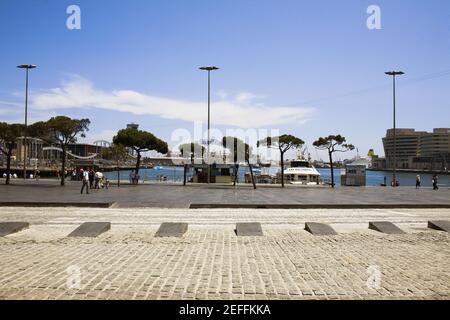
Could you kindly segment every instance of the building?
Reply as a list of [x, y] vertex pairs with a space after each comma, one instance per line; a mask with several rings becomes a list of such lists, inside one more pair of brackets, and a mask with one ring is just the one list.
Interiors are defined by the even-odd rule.
[[28, 164], [30, 161], [30, 159], [39, 159], [41, 156], [44, 143], [41, 139], [31, 137], [27, 137], [26, 140], [27, 144], [27, 148], [24, 148], [25, 144], [24, 143], [24, 137], [19, 137], [17, 140], [17, 148], [16, 153], [17, 157], [17, 161], [22, 163], [24, 159], [25, 153], [28, 155], [26, 156]]
[[371, 169], [377, 170], [381, 170], [386, 168], [386, 160], [384, 157], [380, 157], [376, 155], [372, 157], [372, 160]]
[[450, 128], [438, 128], [434, 129], [432, 133], [428, 133], [422, 137], [421, 142], [421, 155], [426, 156], [435, 156], [439, 157], [441, 155], [446, 154], [450, 152]]
[[342, 173], [341, 174], [341, 185], [344, 186], [366, 186], [366, 172], [367, 166], [364, 164], [360, 165], [350, 164], [345, 165], [345, 169], [341, 169]]
[[438, 128], [422, 137], [420, 147], [420, 155], [411, 159], [410, 160], [410, 168], [425, 170], [439, 170], [446, 171], [449, 169], [450, 161], [450, 128]]
[[74, 143], [68, 145], [68, 151], [72, 154], [79, 157], [90, 157], [94, 155], [101, 155], [101, 152], [103, 147], [97, 145], [91, 144], [84, 144]]
[[[448, 170], [450, 162], [450, 128], [437, 128], [431, 132], [417, 131], [413, 129], [396, 129], [396, 168], [401, 169], [432, 170]], [[388, 129], [386, 135], [383, 139], [383, 143], [386, 157], [386, 168], [391, 169], [394, 167], [394, 129]]]
[[133, 129], [138, 130], [139, 126], [139, 124], [131, 123], [129, 124], [127, 124], [127, 129]]
[[[421, 139], [427, 132], [417, 131], [413, 129], [395, 129], [396, 137], [396, 163], [395, 167], [401, 169], [409, 169], [409, 160], [411, 157], [420, 156], [420, 145]], [[383, 138], [383, 142], [386, 159], [386, 165], [388, 169], [394, 168], [394, 129], [388, 129], [387, 132], [386, 137]]]

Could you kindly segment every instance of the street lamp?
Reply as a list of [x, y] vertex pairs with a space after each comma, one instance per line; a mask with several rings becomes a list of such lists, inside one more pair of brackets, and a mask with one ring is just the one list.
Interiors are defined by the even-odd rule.
[[207, 142], [207, 150], [208, 158], [207, 156], [208, 162], [208, 176], [207, 181], [209, 185], [210, 182], [210, 162], [209, 164], [210, 158], [210, 86], [210, 72], [213, 71], [217, 70], [220, 68], [213, 66], [204, 66], [206, 67], [201, 67], [198, 69], [209, 72], [208, 73], [208, 123]]
[[[26, 69], [26, 81], [25, 102], [25, 129], [27, 126], [27, 121], [28, 101], [28, 77], [29, 69], [33, 69], [37, 67], [34, 65], [28, 64], [30, 65], [23, 64], [25, 65], [21, 65], [17, 66], [17, 68], [24, 69]], [[25, 131], [24, 142], [24, 151], [23, 170], [23, 174], [25, 180], [26, 178], [26, 170], [27, 150], [27, 140], [26, 133]]]
[[396, 144], [396, 76], [398, 75], [402, 75], [405, 73], [401, 71], [387, 71], [389, 72], [385, 72], [385, 74], [393, 77], [393, 130], [394, 136], [393, 134], [394, 146], [394, 154], [393, 179], [393, 187], [397, 187], [396, 170], [397, 163]]

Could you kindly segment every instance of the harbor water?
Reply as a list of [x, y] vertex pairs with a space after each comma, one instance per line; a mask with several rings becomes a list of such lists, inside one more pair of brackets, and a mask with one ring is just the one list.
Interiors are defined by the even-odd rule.
[[[144, 168], [139, 171], [140, 180], [155, 182], [161, 181], [174, 182], [183, 182], [184, 168], [175, 166], [164, 166], [162, 167], [158, 167], [146, 169]], [[366, 181], [367, 186], [379, 186], [384, 183], [385, 176], [388, 186], [392, 179], [392, 172], [384, 171], [367, 171]], [[397, 172], [397, 178], [401, 186], [415, 186], [416, 177], [416, 173]], [[428, 174], [420, 173], [422, 186], [427, 187], [432, 187], [432, 174]], [[321, 175], [321, 179], [327, 181], [331, 181], [331, 170], [327, 168], [317, 168]], [[439, 175], [439, 186], [444, 187], [450, 187], [450, 175]], [[239, 181], [244, 182], [245, 173], [249, 171], [248, 167], [241, 166], [239, 170]], [[262, 173], [275, 174], [281, 169], [278, 167], [272, 167], [268, 168], [262, 168]], [[120, 171], [120, 180], [129, 180], [130, 176], [131, 170]], [[340, 186], [340, 179], [341, 169], [335, 169], [334, 172], [336, 186]], [[117, 180], [117, 171], [104, 173], [106, 177], [111, 180]], [[192, 170], [188, 170], [187, 175], [188, 182], [191, 177], [193, 174]]]

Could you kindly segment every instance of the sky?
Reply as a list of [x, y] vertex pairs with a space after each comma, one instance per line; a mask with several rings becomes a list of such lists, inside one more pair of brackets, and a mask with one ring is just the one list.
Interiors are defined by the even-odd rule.
[[[312, 158], [325, 158], [324, 154], [315, 150], [311, 144], [318, 137], [342, 133], [364, 156], [372, 147], [379, 156], [384, 154], [381, 138], [392, 125], [392, 79], [383, 73], [389, 70], [401, 70], [406, 73], [397, 80], [397, 126], [429, 131], [438, 127], [450, 127], [450, 0], [370, 0], [312, 0], [99, 0], [93, 1], [37, 0], [0, 0], [0, 121], [23, 122], [25, 74], [17, 65], [34, 64], [39, 66], [30, 72], [29, 123], [59, 115], [91, 119], [90, 129], [84, 141], [108, 140], [128, 123], [134, 122], [174, 146], [180, 143], [180, 132], [194, 133], [194, 123], [202, 122], [202, 133], [206, 132], [207, 106], [207, 75], [197, 67], [212, 64], [221, 68], [211, 74], [211, 125], [217, 136], [231, 130], [241, 129], [245, 132], [257, 132], [257, 137], [276, 132], [295, 135], [303, 139]], [[73, 11], [66, 12], [72, 4], [80, 8], [80, 29], [68, 29], [67, 21], [74, 23]], [[367, 20], [372, 21], [373, 11], [367, 12], [370, 5], [378, 5], [380, 29], [368, 28]], [[354, 152], [338, 156], [347, 159], [354, 156]]]

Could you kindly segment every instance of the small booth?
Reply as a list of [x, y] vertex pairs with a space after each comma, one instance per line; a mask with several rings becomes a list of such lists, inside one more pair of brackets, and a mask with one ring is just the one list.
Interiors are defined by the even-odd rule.
[[349, 164], [345, 166], [345, 170], [342, 171], [344, 171], [341, 175], [341, 185], [346, 186], [366, 186], [366, 169], [367, 169], [365, 165], [355, 165]]
[[[234, 178], [234, 174], [235, 166], [232, 164], [212, 164], [210, 171], [210, 183], [232, 183]], [[191, 182], [198, 183], [208, 183], [208, 164], [195, 164], [187, 166], [193, 168], [193, 174]]]

